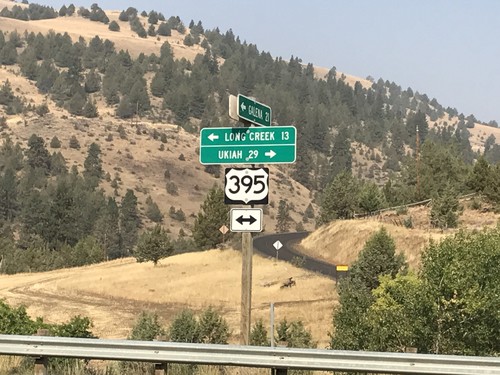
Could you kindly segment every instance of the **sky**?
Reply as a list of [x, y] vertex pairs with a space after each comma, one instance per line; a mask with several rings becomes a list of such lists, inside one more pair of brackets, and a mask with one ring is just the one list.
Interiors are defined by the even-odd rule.
[[[242, 40], [256, 45], [260, 51], [270, 52], [274, 57], [282, 57], [288, 61], [292, 55], [301, 58], [302, 62], [328, 68], [335, 67], [340, 71], [364, 78], [370, 76], [394, 82], [404, 89], [408, 87], [437, 100], [445, 107], [454, 107], [464, 115], [474, 114], [478, 120], [485, 122], [492, 120], [500, 121], [500, 1], [494, 0], [350, 0], [346, 1], [330, 0], [190, 0], [154, 0], [132, 1], [105, 0], [97, 2], [101, 8], [122, 10], [132, 6], [140, 10], [163, 12], [166, 18], [178, 15], [187, 26], [191, 20], [201, 21], [205, 29], [219, 28], [222, 33], [230, 29]], [[32, 0], [34, 2], [59, 8], [62, 4], [69, 5], [70, 1], [48, 0]], [[84, 1], [72, 0], [75, 6], [88, 6], [97, 1]]]

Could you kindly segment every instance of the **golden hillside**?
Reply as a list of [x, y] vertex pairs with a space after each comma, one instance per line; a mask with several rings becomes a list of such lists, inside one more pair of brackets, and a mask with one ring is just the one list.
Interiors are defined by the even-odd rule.
[[[163, 260], [155, 267], [150, 263], [138, 264], [132, 257], [85, 267], [30, 274], [0, 275], [0, 298], [14, 305], [25, 304], [31, 317], [42, 316], [48, 322], [62, 322], [77, 314], [90, 317], [94, 323], [94, 333], [103, 338], [123, 338], [128, 335], [135, 319], [142, 310], [156, 311], [166, 326], [182, 308], [191, 308], [198, 312], [211, 305], [222, 311], [233, 332], [232, 342], [238, 342], [240, 316], [241, 270], [241, 253], [233, 250], [213, 250], [174, 256]], [[275, 302], [275, 320], [279, 321], [285, 318], [289, 320], [301, 319], [322, 348], [328, 343], [327, 329], [330, 325], [332, 309], [336, 299], [333, 280], [292, 266], [285, 262], [270, 260], [254, 254], [252, 313], [252, 322], [262, 318], [268, 328], [270, 302]], [[297, 281], [296, 287], [280, 289], [281, 283], [291, 276]]]
[[[384, 226], [395, 242], [397, 252], [404, 254], [410, 266], [415, 270], [419, 267], [421, 251], [428, 245], [430, 240], [439, 241], [461, 229], [476, 230], [497, 225], [500, 221], [500, 214], [494, 212], [485, 207], [481, 211], [470, 209], [470, 199], [460, 201], [464, 209], [459, 218], [459, 225], [457, 229], [440, 230], [431, 227], [429, 221], [430, 206], [421, 206], [409, 208], [405, 214], [394, 211], [385, 212], [377, 217], [352, 220], [338, 220], [321, 227], [302, 240], [298, 247], [299, 252], [324, 260], [333, 264], [352, 264], [357, 258], [369, 237]], [[407, 228], [402, 224], [410, 218], [414, 228]]]

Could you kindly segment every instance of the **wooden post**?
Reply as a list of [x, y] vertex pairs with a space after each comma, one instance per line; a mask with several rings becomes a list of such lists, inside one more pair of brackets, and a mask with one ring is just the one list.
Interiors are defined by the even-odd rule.
[[270, 339], [271, 347], [273, 347], [275, 346], [274, 337], [274, 303], [271, 303], [270, 308]]
[[[163, 375], [167, 374], [167, 370], [168, 366], [167, 363], [155, 363], [154, 366], [154, 375]], [[167, 341], [167, 336], [165, 335], [159, 335], [156, 337], [156, 341], [164, 342]]]
[[272, 369], [271, 372], [272, 375], [287, 375], [287, 369], [279, 368], [275, 369]]
[[248, 232], [244, 232], [242, 235], [242, 274], [241, 305], [241, 322], [240, 326], [241, 334], [241, 338], [240, 343], [243, 345], [249, 345], [251, 318], [251, 303], [252, 281], [252, 258], [253, 252], [252, 235]]
[[[47, 375], [48, 360], [47, 357], [39, 357], [35, 359], [34, 375]], [[37, 336], [47, 336], [50, 334], [49, 333], [48, 329], [38, 329], [36, 335]]]
[[165, 363], [155, 363], [155, 370], [154, 374], [157, 375], [163, 375], [167, 374], [167, 364]]
[[35, 359], [34, 375], [47, 375], [47, 373], [48, 361], [46, 357], [39, 357]]

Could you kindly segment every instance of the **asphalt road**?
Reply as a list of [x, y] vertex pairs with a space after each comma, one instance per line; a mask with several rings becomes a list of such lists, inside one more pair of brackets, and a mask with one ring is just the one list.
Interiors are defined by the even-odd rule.
[[308, 232], [299, 232], [295, 233], [284, 233], [261, 236], [253, 239], [253, 246], [255, 250], [267, 256], [274, 258], [276, 257], [276, 250], [273, 245], [278, 240], [284, 245], [278, 252], [278, 259], [290, 262], [294, 257], [298, 257], [304, 260], [302, 267], [311, 271], [320, 273], [324, 275], [335, 279], [337, 276], [336, 266], [328, 263], [299, 253], [293, 250], [293, 244], [298, 243], [310, 233]]

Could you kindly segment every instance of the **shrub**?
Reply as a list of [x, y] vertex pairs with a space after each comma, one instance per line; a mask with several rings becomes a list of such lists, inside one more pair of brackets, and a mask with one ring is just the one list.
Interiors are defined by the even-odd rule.
[[111, 21], [108, 27], [109, 30], [111, 31], [118, 32], [120, 31], [120, 27], [118, 23], [115, 21]]
[[176, 196], [178, 195], [178, 188], [176, 184], [172, 181], [166, 184], [166, 188], [167, 192], [171, 195]]
[[78, 140], [74, 134], [70, 139], [69, 143], [69, 147], [75, 149], [80, 149], [80, 144]]
[[54, 136], [51, 141], [50, 143], [50, 147], [53, 148], [59, 148], [61, 147], [61, 143], [57, 136]]

